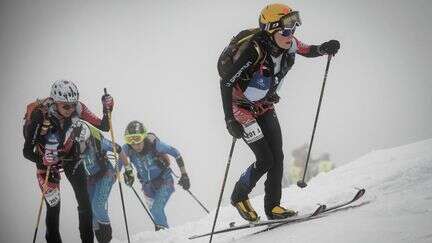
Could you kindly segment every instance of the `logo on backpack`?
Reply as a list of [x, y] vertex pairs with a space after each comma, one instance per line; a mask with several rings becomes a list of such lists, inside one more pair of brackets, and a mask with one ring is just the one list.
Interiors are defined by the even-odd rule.
[[[233, 65], [236, 60], [240, 56], [242, 52], [249, 43], [253, 36], [260, 31], [259, 27], [254, 29], [250, 29], [244, 30], [239, 33], [231, 39], [230, 43], [224, 49], [219, 57], [217, 65], [219, 76], [222, 78], [228, 78], [227, 76]], [[229, 82], [232, 83], [239, 77], [244, 69], [248, 68], [252, 63], [248, 62], [231, 78], [230, 78]]]

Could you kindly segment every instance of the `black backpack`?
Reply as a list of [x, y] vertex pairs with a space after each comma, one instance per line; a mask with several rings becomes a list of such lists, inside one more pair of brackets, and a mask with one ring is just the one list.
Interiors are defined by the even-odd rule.
[[248, 45], [253, 36], [261, 30], [258, 27], [253, 29], [247, 29], [240, 32], [235, 36], [231, 40], [228, 46], [226, 46], [219, 57], [217, 64], [218, 71], [220, 78], [226, 78], [228, 72], [231, 68], [235, 60], [239, 57], [242, 52]]

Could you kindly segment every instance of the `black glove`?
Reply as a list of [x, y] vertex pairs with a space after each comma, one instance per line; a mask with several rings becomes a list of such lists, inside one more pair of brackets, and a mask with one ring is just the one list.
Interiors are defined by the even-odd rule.
[[340, 47], [340, 42], [336, 40], [330, 40], [330, 41], [322, 43], [319, 48], [319, 51], [324, 54], [333, 55], [335, 55], [338, 51]]
[[111, 95], [107, 94], [104, 94], [101, 99], [103, 107], [103, 113], [107, 113], [113, 111], [114, 101]]
[[275, 104], [279, 102], [280, 98], [278, 94], [275, 93], [271, 95], [267, 98], [267, 102], [273, 103]]
[[50, 120], [46, 119], [44, 119], [42, 124], [41, 129], [40, 135], [44, 136], [45, 135], [46, 135], [48, 131], [52, 126]]
[[132, 168], [130, 165], [126, 165], [128, 166], [125, 166], [125, 172], [123, 174], [125, 184], [131, 187], [133, 185], [134, 181], [133, 169]]
[[184, 190], [189, 190], [190, 186], [190, 181], [188, 176], [185, 172], [185, 174], [182, 174], [178, 182], [178, 184], [182, 186]]
[[243, 135], [243, 129], [242, 125], [233, 118], [226, 120], [226, 125], [229, 132], [233, 137], [237, 138], [241, 138]]

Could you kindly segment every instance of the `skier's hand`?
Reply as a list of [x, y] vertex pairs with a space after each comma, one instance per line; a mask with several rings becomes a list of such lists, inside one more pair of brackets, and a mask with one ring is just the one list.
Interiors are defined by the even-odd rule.
[[114, 101], [112, 96], [108, 94], [104, 94], [101, 99], [103, 107], [103, 113], [107, 113], [113, 111]]
[[40, 135], [46, 135], [48, 131], [52, 126], [50, 120], [46, 119], [44, 119], [42, 124], [41, 129]]
[[83, 129], [83, 123], [79, 120], [77, 120], [73, 122], [70, 128], [67, 133], [66, 137], [69, 139], [74, 140], [78, 142], [82, 141], [81, 140], [81, 136]]
[[242, 125], [233, 118], [226, 120], [226, 125], [229, 132], [233, 137], [237, 138], [241, 138], [243, 135], [243, 129]]
[[57, 149], [50, 149], [46, 148], [45, 151], [43, 158], [43, 164], [46, 166], [50, 166], [58, 163], [59, 161], [58, 157], [58, 153]]
[[319, 48], [319, 51], [324, 54], [331, 55], [335, 55], [338, 51], [340, 47], [340, 42], [336, 40], [330, 40], [330, 41], [322, 43]]
[[132, 168], [130, 164], [126, 166], [125, 167], [125, 172], [123, 174], [125, 184], [131, 187], [133, 185], [134, 181], [133, 169]]
[[178, 184], [182, 186], [184, 190], [189, 190], [190, 186], [190, 181], [188, 176], [185, 172], [184, 174], [182, 174], [178, 182]]
[[279, 102], [280, 98], [281, 97], [277, 94], [275, 93], [271, 95], [267, 98], [267, 101], [275, 104]]

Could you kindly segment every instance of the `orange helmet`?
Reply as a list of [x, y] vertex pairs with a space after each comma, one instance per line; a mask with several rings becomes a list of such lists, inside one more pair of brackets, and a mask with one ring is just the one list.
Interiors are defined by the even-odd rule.
[[289, 29], [293, 30], [296, 27], [301, 25], [301, 21], [300, 19], [299, 12], [294, 10], [290, 7], [286, 5], [282, 4], [270, 4], [263, 8], [260, 14], [259, 21], [259, 25], [262, 30], [272, 33], [278, 30]]

